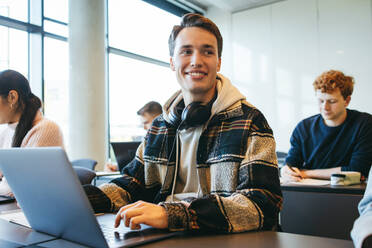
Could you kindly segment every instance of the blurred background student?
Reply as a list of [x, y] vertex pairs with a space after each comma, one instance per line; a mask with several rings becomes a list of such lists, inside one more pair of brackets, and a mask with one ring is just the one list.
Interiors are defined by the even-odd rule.
[[[154, 101], [151, 101], [147, 103], [137, 111], [137, 115], [139, 115], [141, 120], [141, 123], [143, 127], [146, 131], [150, 128], [153, 121], [158, 115], [162, 114], [162, 107], [158, 102]], [[109, 162], [105, 164], [105, 171], [111, 172], [118, 171], [118, 165], [109, 161]]]
[[[11, 70], [0, 71], [0, 124], [6, 124], [0, 133], [0, 148], [24, 147], [58, 146], [63, 147], [63, 136], [61, 131], [57, 124], [50, 120], [45, 119], [41, 111], [42, 104], [40, 99], [31, 92], [30, 86], [28, 81], [23, 75], [16, 71]], [[1, 172], [0, 177], [2, 179], [0, 183], [0, 195], [12, 195], [11, 190]]]
[[152, 122], [158, 115], [162, 114], [162, 107], [158, 102], [154, 101], [149, 101], [151, 102], [146, 103], [141, 109], [137, 111], [137, 115], [139, 115], [141, 119], [141, 124], [142, 122], [143, 128], [147, 131], [151, 126]]

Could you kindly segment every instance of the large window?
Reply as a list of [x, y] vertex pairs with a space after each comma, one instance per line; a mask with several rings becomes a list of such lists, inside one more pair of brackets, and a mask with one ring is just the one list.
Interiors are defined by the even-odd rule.
[[28, 20], [28, 0], [1, 0], [0, 3], [0, 15], [25, 22], [29, 21]]
[[69, 116], [68, 112], [69, 106], [69, 85], [68, 81], [69, 75], [69, 57], [68, 44], [67, 40], [68, 34], [68, 0], [61, 0], [57, 1], [53, 0], [43, 0], [44, 6], [43, 21], [43, 25], [45, 33], [44, 42], [44, 112], [46, 117], [58, 123], [63, 132], [65, 146], [68, 147], [69, 141], [69, 128], [68, 120]]
[[108, 7], [109, 12], [108, 16], [109, 32], [109, 45], [113, 47], [137, 54], [168, 62], [169, 62], [168, 42], [168, 38], [173, 25], [179, 23], [179, 17], [154, 6], [142, 1], [134, 0], [120, 1], [114, 0], [110, 0]]
[[69, 131], [68, 128], [68, 111], [69, 107], [68, 92], [69, 88], [68, 81], [69, 70], [68, 72], [68, 46], [67, 42], [45, 37], [44, 42], [44, 63], [45, 61], [44, 70], [44, 99], [45, 105], [44, 110], [47, 117], [57, 122], [62, 129], [64, 135], [65, 143], [68, 144]]
[[65, 23], [69, 22], [68, 21], [68, 0], [57, 0], [59, 1], [51, 0], [44, 0], [44, 17], [47, 18]]
[[110, 119], [111, 141], [128, 141], [137, 139], [145, 134], [140, 122], [139, 117], [136, 113], [144, 104], [152, 100], [157, 101], [162, 104], [178, 89], [178, 85], [171, 70], [169, 68], [117, 55], [111, 53], [110, 58], [110, 109]]
[[108, 33], [110, 49], [109, 62], [109, 89], [110, 141], [128, 141], [136, 139], [141, 136], [144, 136], [145, 132], [140, 124], [140, 120], [136, 113], [145, 104], [150, 101], [157, 101], [162, 105], [179, 87], [172, 72], [169, 67], [168, 37], [173, 26], [179, 23], [180, 17], [142, 1], [131, 0], [125, 1], [108, 0]]
[[11, 68], [11, 69], [16, 70], [23, 74], [24, 76], [28, 77], [28, 33], [23, 31], [18, 30], [2, 26], [0, 26], [0, 71]]
[[64, 37], [68, 37], [68, 26], [66, 25], [68, 22], [68, 0], [57, 0], [59, 1], [51, 0], [44, 0], [44, 29], [46, 32], [55, 34]]

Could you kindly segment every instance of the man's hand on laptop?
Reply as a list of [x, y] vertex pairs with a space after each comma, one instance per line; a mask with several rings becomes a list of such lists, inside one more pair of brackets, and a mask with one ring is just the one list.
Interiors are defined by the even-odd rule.
[[163, 229], [168, 227], [168, 219], [166, 211], [163, 207], [155, 204], [142, 201], [138, 201], [134, 203], [126, 205], [120, 209], [116, 216], [115, 223], [115, 227], [118, 227], [122, 219], [126, 227], [130, 227], [132, 230], [141, 229], [140, 224], [145, 224], [156, 228]]

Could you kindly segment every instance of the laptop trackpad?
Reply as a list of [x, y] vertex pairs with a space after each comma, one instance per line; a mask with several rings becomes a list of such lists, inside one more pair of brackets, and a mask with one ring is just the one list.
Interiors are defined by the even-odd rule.
[[153, 228], [147, 225], [141, 225], [141, 230], [132, 230], [121, 223], [118, 228], [114, 228], [115, 214], [106, 214], [97, 216], [97, 219], [100, 226], [110, 247], [120, 246], [129, 247], [133, 245], [137, 245], [164, 239], [175, 235], [175, 232], [170, 232], [166, 230]]

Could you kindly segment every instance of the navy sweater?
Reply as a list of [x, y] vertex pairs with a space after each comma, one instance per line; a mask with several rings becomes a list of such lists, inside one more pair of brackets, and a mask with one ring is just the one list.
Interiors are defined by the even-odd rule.
[[347, 109], [347, 117], [343, 124], [336, 127], [329, 127], [325, 125], [323, 119], [320, 114], [305, 119], [299, 123], [293, 132], [290, 140], [291, 147], [286, 158], [286, 164], [302, 169], [319, 169], [341, 167], [341, 171], [360, 171], [362, 175], [367, 176], [372, 162], [372, 115], [369, 114]]

